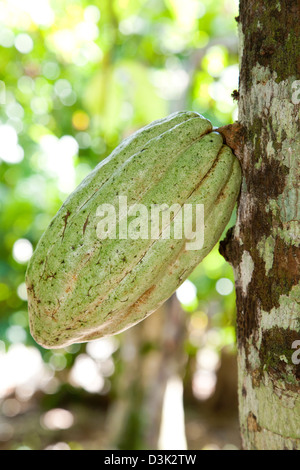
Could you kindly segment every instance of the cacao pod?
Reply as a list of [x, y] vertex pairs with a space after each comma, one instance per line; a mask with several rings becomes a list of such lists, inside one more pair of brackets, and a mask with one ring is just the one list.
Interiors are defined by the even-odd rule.
[[[47, 348], [61, 348], [73, 343], [79, 343], [118, 333], [139, 322], [158, 308], [178, 287], [216, 244], [229, 220], [240, 189], [241, 177], [240, 165], [230, 148], [223, 143], [222, 135], [213, 131], [211, 123], [199, 114], [192, 112], [180, 112], [153, 123], [137, 132], [122, 142], [109, 157], [99, 164], [67, 199], [40, 240], [28, 266], [26, 280], [31, 334], [39, 344]], [[99, 220], [99, 208], [109, 204], [116, 207], [120, 198], [125, 196], [130, 207], [154, 207], [164, 204], [182, 207], [186, 204], [202, 204], [204, 208], [204, 242], [202, 248], [197, 250], [187, 250], [188, 235], [179, 238], [175, 236], [175, 215], [159, 233], [159, 237], [121, 237], [121, 231], [133, 223], [138, 230], [138, 218], [128, 212], [128, 219], [119, 208], [119, 219], [111, 229], [118, 235], [114, 238], [100, 238], [97, 231]], [[173, 233], [169, 238], [164, 236], [166, 227]]]

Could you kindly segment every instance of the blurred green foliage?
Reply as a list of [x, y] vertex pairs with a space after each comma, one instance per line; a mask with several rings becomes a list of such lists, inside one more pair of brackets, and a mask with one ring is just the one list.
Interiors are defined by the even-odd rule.
[[[1, 82], [0, 134], [0, 350], [14, 344], [36, 345], [29, 334], [24, 276], [27, 262], [41, 235], [67, 196], [95, 165], [109, 154], [125, 137], [153, 120], [178, 110], [188, 109], [197, 111], [209, 118], [216, 127], [236, 120], [236, 106], [230, 94], [238, 85], [237, 44], [235, 17], [237, 13], [237, 0], [99, 0], [92, 3], [84, 0], [2, 0], [0, 4], [0, 78]], [[234, 299], [232, 270], [215, 249], [189, 278], [197, 289], [196, 297], [183, 292], [183, 306], [188, 313], [190, 337], [187, 351], [193, 355], [203, 343], [202, 331], [217, 330], [219, 335], [209, 337], [213, 348], [234, 342]], [[57, 353], [42, 351], [44, 361], [57, 371], [72, 368], [76, 356], [84, 349], [80, 346]]]

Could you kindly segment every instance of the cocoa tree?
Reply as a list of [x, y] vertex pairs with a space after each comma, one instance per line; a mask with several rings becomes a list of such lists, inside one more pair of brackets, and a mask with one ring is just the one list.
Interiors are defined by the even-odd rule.
[[237, 223], [234, 230], [221, 245], [221, 251], [234, 267], [237, 299], [240, 421], [244, 448], [264, 450], [273, 449], [300, 449], [300, 367], [295, 359], [294, 348], [300, 338], [299, 275], [300, 271], [299, 232], [299, 166], [300, 144], [299, 103], [300, 42], [299, 35], [299, 4], [296, 0], [269, 2], [257, 0], [241, 0], [238, 20], [240, 49], [239, 127], [234, 141], [243, 171], [243, 180], [239, 202]]

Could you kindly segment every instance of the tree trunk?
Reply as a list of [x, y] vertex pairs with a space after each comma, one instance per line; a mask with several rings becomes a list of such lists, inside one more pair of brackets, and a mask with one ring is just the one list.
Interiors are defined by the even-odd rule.
[[299, 11], [298, 0], [277, 0], [273, 2], [264, 2], [260, 0], [241, 0], [239, 17], [240, 63], [239, 117], [244, 134], [244, 145], [239, 153], [243, 172], [243, 181], [239, 203], [237, 224], [234, 230], [221, 245], [221, 252], [233, 265], [236, 282], [238, 326], [239, 383], [240, 423], [244, 448], [248, 450], [267, 450], [300, 449], [300, 366], [296, 364], [294, 347], [300, 339], [300, 291], [299, 274], [300, 270], [299, 235], [299, 177], [300, 135], [299, 112], [300, 82], [296, 81], [300, 74]]

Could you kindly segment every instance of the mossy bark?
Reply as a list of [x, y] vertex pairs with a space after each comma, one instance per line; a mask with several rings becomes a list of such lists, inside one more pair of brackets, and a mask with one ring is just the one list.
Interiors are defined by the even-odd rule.
[[299, 0], [264, 2], [260, 0], [241, 0], [239, 17], [240, 63], [239, 122], [243, 128], [243, 142], [239, 154], [243, 171], [243, 181], [239, 202], [237, 223], [235, 229], [222, 244], [221, 251], [234, 267], [236, 282], [238, 322], [240, 422], [244, 448], [248, 450], [269, 450], [300, 449], [300, 366], [295, 363], [293, 346], [300, 337], [300, 285], [299, 281], [300, 265], [299, 194], [300, 124], [299, 119], [300, 78]]

